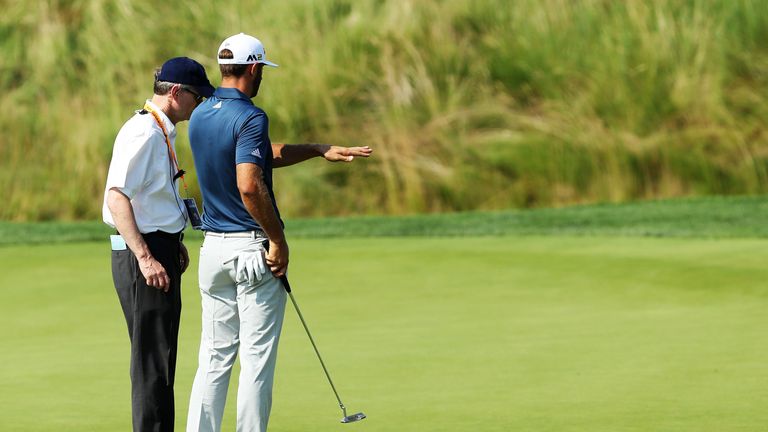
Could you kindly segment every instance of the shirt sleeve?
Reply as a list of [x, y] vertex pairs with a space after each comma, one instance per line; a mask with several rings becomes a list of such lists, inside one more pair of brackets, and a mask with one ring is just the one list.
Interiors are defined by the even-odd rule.
[[116, 140], [107, 180], [106, 189], [117, 188], [128, 197], [132, 199], [135, 195], [143, 190], [151, 181], [151, 167], [154, 156], [155, 148], [158, 144], [158, 138], [152, 129], [127, 132], [121, 131]]
[[246, 118], [237, 137], [235, 163], [254, 163], [263, 169], [265, 168], [266, 159], [270, 153], [267, 147], [271, 145], [268, 134], [268, 120], [267, 115], [263, 112], [257, 112]]

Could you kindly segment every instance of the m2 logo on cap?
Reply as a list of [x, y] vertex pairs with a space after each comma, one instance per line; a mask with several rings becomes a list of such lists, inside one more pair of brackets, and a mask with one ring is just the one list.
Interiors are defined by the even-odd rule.
[[263, 57], [263, 55], [261, 54], [251, 54], [247, 57], [247, 61], [261, 61]]

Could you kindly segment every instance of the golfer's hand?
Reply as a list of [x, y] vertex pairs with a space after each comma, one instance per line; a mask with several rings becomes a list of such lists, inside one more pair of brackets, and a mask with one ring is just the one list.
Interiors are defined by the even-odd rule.
[[274, 276], [279, 278], [285, 274], [287, 270], [289, 253], [287, 242], [284, 241], [280, 242], [274, 242], [270, 240], [269, 245], [269, 251], [266, 257], [266, 262]]
[[180, 252], [179, 259], [180, 263], [181, 273], [184, 273], [187, 269], [189, 267], [190, 261], [188, 252], [184, 244], [180, 242]]
[[151, 256], [138, 259], [140, 270], [146, 281], [147, 285], [168, 292], [170, 287], [170, 279], [164, 267], [156, 260]]
[[327, 160], [333, 162], [351, 162], [356, 157], [369, 157], [373, 151], [369, 146], [357, 147], [328, 146], [328, 149], [323, 153], [323, 157]]

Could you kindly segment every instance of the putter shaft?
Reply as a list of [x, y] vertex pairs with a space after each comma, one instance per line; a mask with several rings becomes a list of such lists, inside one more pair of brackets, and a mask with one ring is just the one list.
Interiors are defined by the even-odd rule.
[[[290, 289], [290, 285], [286, 285], [287, 291], [295, 309], [306, 332], [314, 350], [319, 360], [330, 385], [339, 404], [339, 405], [343, 412], [345, 417], [347, 416], [345, 407], [341, 400], [333, 382], [311, 334], [305, 321], [298, 305]], [[283, 277], [284, 284], [287, 282], [287, 278]]]
[[343, 413], [342, 423], [347, 423], [356, 422], [365, 419], [366, 415], [362, 412], [354, 414], [350, 416], [347, 415], [346, 408], [342, 402], [328, 371], [311, 334], [298, 305], [292, 293], [292, 291], [286, 275], [284, 275], [280, 278], [283, 283], [283, 285], [291, 300], [315, 352], [320, 362], [329, 383]]

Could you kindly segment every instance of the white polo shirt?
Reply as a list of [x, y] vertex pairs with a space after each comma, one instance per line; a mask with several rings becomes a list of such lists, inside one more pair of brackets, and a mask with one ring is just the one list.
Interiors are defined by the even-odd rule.
[[[117, 188], [130, 199], [139, 231], [145, 233], [160, 231], [175, 233], [182, 231], [187, 223], [184, 204], [178, 193], [173, 177], [176, 173], [176, 167], [172, 159], [162, 130], [151, 113], [142, 114], [138, 112], [123, 125], [116, 138], [106, 183], [102, 213], [104, 223], [116, 227], [107, 204], [107, 193], [112, 188]], [[162, 110], [151, 102], [146, 102], [160, 117], [168, 134], [169, 140], [175, 154], [175, 144], [176, 132], [175, 127]]]

